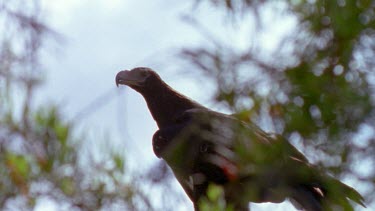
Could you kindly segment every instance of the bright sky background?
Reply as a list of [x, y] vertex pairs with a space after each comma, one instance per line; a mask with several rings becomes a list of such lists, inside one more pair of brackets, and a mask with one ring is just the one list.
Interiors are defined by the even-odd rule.
[[[129, 160], [136, 156], [139, 164], [148, 165], [158, 160], [152, 151], [151, 138], [157, 128], [141, 95], [125, 87], [116, 88], [114, 79], [117, 72], [123, 69], [131, 69], [137, 66], [148, 66], [154, 68], [168, 84], [190, 97], [212, 108], [217, 109], [209, 99], [210, 93], [202, 90], [201, 80], [194, 78], [194, 74], [181, 75], [182, 71], [187, 71], [182, 62], [174, 55], [179, 47], [192, 45], [196, 46], [208, 42], [195, 29], [181, 20], [181, 16], [190, 12], [193, 1], [157, 0], [150, 1], [140, 0], [136, 1], [110, 0], [43, 0], [47, 22], [58, 32], [64, 36], [64, 42], [58, 47], [52, 45], [47, 47], [47, 53], [42, 60], [47, 70], [46, 83], [40, 90], [38, 103], [54, 102], [62, 107], [68, 119], [72, 119], [83, 110], [89, 112], [78, 120], [82, 131], [88, 131], [94, 137], [110, 137], [111, 142], [95, 143], [99, 146], [113, 146], [126, 148]], [[249, 39], [244, 36], [240, 33], [246, 34], [254, 25], [239, 28], [239, 33], [235, 36], [223, 30], [220, 26], [223, 20], [218, 11], [208, 8], [202, 8], [195, 12], [215, 32], [221, 32], [222, 36], [228, 36], [228, 41], [237, 44], [239, 48], [243, 47]], [[264, 48], [271, 48], [289, 24], [274, 24], [274, 29], [263, 36]], [[272, 204], [252, 205], [252, 210], [294, 210], [289, 203], [285, 203], [281, 206]], [[60, 210], [47, 199], [38, 202], [37, 210]], [[92, 111], [85, 109], [100, 96], [104, 96], [99, 103]], [[181, 211], [187, 208], [181, 206]], [[276, 21], [271, 19], [267, 21]]]

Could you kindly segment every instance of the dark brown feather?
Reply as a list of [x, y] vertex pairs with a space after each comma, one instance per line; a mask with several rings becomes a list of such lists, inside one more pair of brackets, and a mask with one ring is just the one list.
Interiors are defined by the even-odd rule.
[[[150, 111], [159, 128], [153, 138], [154, 153], [165, 160], [172, 169], [176, 177], [194, 203], [195, 209], [199, 208], [197, 203], [201, 197], [205, 196], [209, 183], [215, 183], [223, 186], [226, 199], [236, 207], [246, 209], [248, 201], [278, 203], [289, 197], [310, 211], [330, 210], [331, 205], [338, 205], [349, 211], [353, 209], [348, 200], [348, 198], [364, 206], [362, 196], [355, 190], [322, 172], [308, 162], [305, 156], [282, 137], [268, 134], [251, 122], [245, 123], [232, 116], [219, 113], [211, 110], [175, 91], [162, 80], [156, 72], [148, 68], [141, 67], [128, 71], [120, 71], [116, 77], [116, 84], [126, 84], [144, 96]], [[237, 155], [242, 150], [241, 156]], [[244, 163], [242, 157], [246, 158]]]

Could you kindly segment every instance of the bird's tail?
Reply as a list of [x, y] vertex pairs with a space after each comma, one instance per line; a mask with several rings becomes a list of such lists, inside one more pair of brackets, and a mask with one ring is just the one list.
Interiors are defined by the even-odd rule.
[[350, 204], [349, 199], [365, 207], [363, 198], [357, 191], [352, 188], [329, 176], [325, 176], [319, 183], [307, 184], [300, 185], [294, 188], [291, 194], [291, 200], [294, 205], [298, 208], [308, 211], [333, 211], [337, 210], [348, 211], [353, 211], [354, 209], [352, 205]]

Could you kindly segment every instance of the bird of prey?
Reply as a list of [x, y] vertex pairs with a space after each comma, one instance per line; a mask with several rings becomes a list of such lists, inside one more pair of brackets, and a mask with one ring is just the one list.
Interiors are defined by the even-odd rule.
[[238, 119], [233, 115], [228, 115], [213, 111], [177, 92], [164, 82], [156, 72], [149, 68], [139, 67], [131, 70], [120, 71], [116, 76], [116, 84], [129, 86], [143, 96], [151, 113], [159, 128], [155, 133], [152, 139], [153, 148], [156, 156], [165, 160], [172, 170], [176, 178], [194, 204], [195, 209], [199, 211], [199, 203], [202, 197], [207, 197], [207, 189], [211, 183], [223, 187], [226, 203], [233, 206], [235, 210], [248, 210], [248, 202], [268, 202], [279, 203], [289, 198], [297, 209], [302, 209], [308, 211], [344, 210], [349, 211], [354, 209], [349, 199], [363, 206], [363, 198], [357, 191], [325, 173], [308, 162], [307, 158], [281, 136], [266, 133], [251, 122], [244, 122]]

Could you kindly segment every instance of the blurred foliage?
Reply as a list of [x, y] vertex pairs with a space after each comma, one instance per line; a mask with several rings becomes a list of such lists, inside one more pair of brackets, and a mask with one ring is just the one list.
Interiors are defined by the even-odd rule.
[[199, 207], [201, 211], [231, 211], [235, 210], [231, 207], [231, 205], [226, 204], [223, 188], [222, 187], [217, 185], [211, 184], [208, 189], [207, 192], [207, 198], [203, 198], [201, 199]]
[[[359, 133], [374, 134], [375, 26], [375, 0], [317, 0], [313, 1], [293, 0], [272, 1], [258, 0], [194, 0], [199, 4], [207, 3], [219, 10], [225, 10], [237, 26], [246, 25], [247, 15], [251, 14], [257, 24], [256, 31], [249, 35], [249, 43], [254, 43], [243, 51], [224, 42], [213, 41], [206, 46], [184, 49], [182, 55], [216, 83], [215, 99], [244, 120], [250, 118], [270, 130], [280, 133], [304, 151], [312, 161], [329, 169], [332, 174], [348, 178], [353, 182], [368, 188], [360, 191], [366, 198], [368, 203], [373, 203], [375, 191], [375, 169], [369, 166], [364, 174], [360, 161], [369, 160], [372, 165], [375, 161], [375, 139]], [[77, 138], [74, 134], [74, 123], [64, 120], [57, 106], [35, 107], [33, 103], [37, 88], [42, 82], [44, 70], [39, 60], [45, 41], [60, 36], [44, 23], [39, 1], [0, 1], [0, 127], [0, 210], [19, 210], [32, 209], [43, 197], [56, 202], [60, 208], [79, 210], [119, 209], [140, 210], [155, 209], [149, 198], [151, 193], [139, 187], [147, 179], [152, 183], [159, 183], [168, 177], [165, 165], [152, 168], [147, 176], [131, 175], [126, 167], [123, 156], [109, 151], [105, 163], [97, 162], [83, 144], [85, 137]], [[264, 29], [273, 25], [264, 25], [265, 10], [278, 15], [280, 19], [293, 17], [296, 21], [296, 25], [272, 52], [262, 52], [260, 37]], [[223, 205], [221, 189], [213, 186], [209, 191], [209, 197], [202, 205], [202, 209], [221, 209]], [[171, 204], [170, 195], [163, 195], [163, 199]]]
[[[366, 198], [369, 204], [374, 203], [375, 185], [375, 169], [371, 166], [360, 166], [361, 160], [370, 160], [370, 165], [375, 163], [374, 115], [375, 37], [375, 0], [336, 0], [332, 1], [322, 0], [311, 1], [295, 0], [274, 1], [242, 0], [197, 0], [198, 5], [207, 4], [228, 13], [224, 18], [231, 17], [232, 22], [226, 22], [226, 30], [238, 30], [251, 24], [256, 24], [255, 30], [248, 34], [248, 41], [242, 50], [215, 36], [206, 46], [188, 47], [182, 50], [181, 56], [188, 60], [202, 73], [214, 82], [216, 89], [214, 99], [242, 119], [255, 121], [268, 131], [276, 132], [287, 138], [306, 154], [312, 162], [328, 169], [330, 173], [343, 178], [350, 178], [354, 184], [360, 184], [368, 188], [359, 190]], [[290, 29], [272, 49], [267, 51], [261, 48], [265, 41], [266, 30], [280, 24], [285, 24], [285, 28]], [[198, 30], [202, 30], [204, 20], [196, 20], [191, 16]], [[282, 23], [284, 19], [294, 21]], [[248, 16], [256, 21], [250, 22]], [[365, 173], [360, 169], [366, 168]], [[205, 31], [211, 32], [210, 28]]]
[[[40, 59], [44, 44], [48, 40], [56, 41], [60, 38], [58, 34], [49, 28], [43, 21], [43, 13], [37, 0], [31, 1], [0, 1], [0, 137], [0, 210], [31, 210], [37, 206], [43, 206], [49, 201], [61, 210], [149, 210], [154, 208], [146, 193], [139, 184], [144, 184], [144, 177], [130, 173], [124, 161], [124, 155], [114, 151], [101, 149], [103, 159], [95, 159], [98, 155], [88, 149], [87, 143], [88, 134], [77, 135], [74, 122], [66, 121], [60, 111], [59, 106], [49, 105], [38, 106], [33, 100], [37, 94], [37, 89], [42, 82], [44, 72]], [[98, 142], [98, 140], [89, 140], [93, 142]]]

